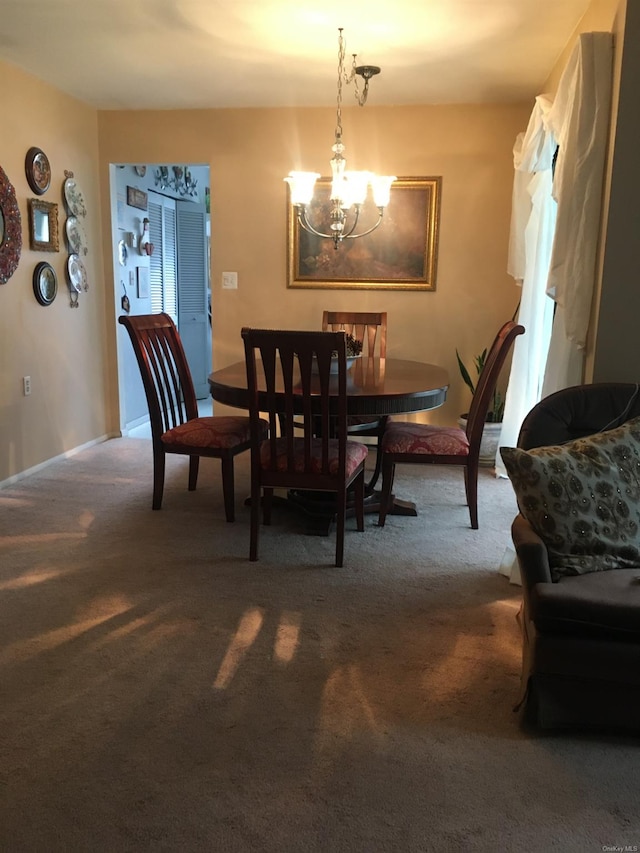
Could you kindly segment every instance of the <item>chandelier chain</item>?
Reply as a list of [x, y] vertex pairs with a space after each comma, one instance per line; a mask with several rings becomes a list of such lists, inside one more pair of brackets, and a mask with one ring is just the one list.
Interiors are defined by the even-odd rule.
[[342, 116], [341, 112], [342, 100], [342, 90], [343, 80], [345, 76], [344, 71], [345, 45], [342, 28], [339, 28], [338, 66], [337, 91], [337, 102], [336, 125], [335, 135], [337, 140], [341, 140], [342, 134]]

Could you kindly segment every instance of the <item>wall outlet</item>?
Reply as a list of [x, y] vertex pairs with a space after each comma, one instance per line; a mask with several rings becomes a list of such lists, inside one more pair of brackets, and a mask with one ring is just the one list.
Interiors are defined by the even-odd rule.
[[31, 393], [31, 376], [23, 376], [23, 392], [25, 396], [29, 396]]
[[238, 276], [237, 272], [222, 272], [222, 289], [238, 289]]

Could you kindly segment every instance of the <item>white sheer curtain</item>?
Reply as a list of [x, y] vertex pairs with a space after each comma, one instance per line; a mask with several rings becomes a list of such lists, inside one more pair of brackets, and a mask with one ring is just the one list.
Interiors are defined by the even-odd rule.
[[[508, 271], [522, 285], [518, 321], [525, 327], [526, 333], [516, 339], [505, 403], [505, 409], [499, 446], [515, 446], [522, 421], [527, 413], [540, 398], [553, 320], [553, 302], [546, 294], [547, 283], [556, 217], [556, 202], [552, 196], [552, 166], [556, 143], [548, 125], [548, 116], [551, 104], [547, 97], [538, 95], [525, 135], [520, 134], [514, 148], [514, 165], [515, 169]], [[496, 472], [498, 476], [508, 476], [498, 451], [496, 458]]]
[[583, 381], [584, 348], [586, 342], [596, 270], [596, 257], [602, 207], [602, 193], [606, 146], [609, 129], [613, 62], [613, 35], [607, 31], [581, 34], [559, 82], [558, 90], [549, 114], [549, 125], [560, 146], [553, 183], [553, 196], [559, 202], [547, 291], [557, 303], [551, 345], [543, 387], [543, 395]]
[[[523, 418], [537, 401], [555, 390], [582, 382], [584, 347], [587, 335], [596, 267], [596, 254], [601, 212], [605, 154], [610, 115], [613, 45], [612, 33], [581, 33], [562, 76], [553, 103], [545, 96], [538, 97], [525, 135], [514, 150], [515, 175], [508, 272], [523, 283], [519, 319], [527, 331], [516, 342], [507, 392], [500, 446], [515, 446]], [[507, 546], [499, 571], [518, 584], [519, 573], [513, 549]], [[495, 468], [499, 476], [507, 476], [498, 450]], [[551, 162], [556, 147], [560, 146], [552, 180]], [[556, 304], [555, 316], [551, 319], [554, 299]]]

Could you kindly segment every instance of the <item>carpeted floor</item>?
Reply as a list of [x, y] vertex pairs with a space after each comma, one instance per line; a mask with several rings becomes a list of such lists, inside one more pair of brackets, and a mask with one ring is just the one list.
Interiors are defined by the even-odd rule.
[[370, 515], [362, 535], [349, 522], [343, 570], [333, 567], [335, 539], [305, 536], [299, 516], [283, 507], [274, 513], [273, 527], [262, 530], [259, 563], [248, 562], [248, 456], [237, 462], [237, 523], [224, 522], [219, 467], [214, 460], [203, 460], [198, 491], [186, 491], [186, 460], [169, 459], [163, 510], [151, 512], [151, 442], [132, 438], [112, 440], [57, 463], [0, 492], [0, 851], [251, 851], [309, 853], [456, 851], [599, 851], [640, 844], [640, 754], [636, 740], [598, 735], [543, 735], [525, 730], [512, 710], [519, 684], [520, 642], [516, 618], [521, 592], [497, 572], [516, 507], [510, 484], [483, 470], [480, 485], [480, 531], [470, 530], [460, 470], [399, 467], [394, 491], [418, 503], [419, 518], [391, 517], [383, 530]]

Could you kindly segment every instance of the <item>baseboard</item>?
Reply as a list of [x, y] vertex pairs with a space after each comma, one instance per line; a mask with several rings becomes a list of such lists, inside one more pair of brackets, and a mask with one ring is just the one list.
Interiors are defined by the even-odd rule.
[[0, 489], [14, 484], [40, 471], [57, 462], [71, 457], [84, 450], [113, 438], [117, 438], [121, 437], [121, 432], [115, 432], [106, 434], [55, 456], [10, 477], [0, 482]]

